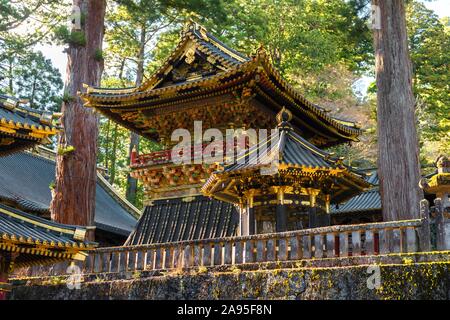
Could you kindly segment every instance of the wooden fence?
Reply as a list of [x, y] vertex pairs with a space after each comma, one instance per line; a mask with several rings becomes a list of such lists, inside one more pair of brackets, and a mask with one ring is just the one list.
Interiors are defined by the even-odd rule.
[[[209, 239], [145, 245], [102, 248], [94, 249], [84, 262], [75, 262], [84, 274], [91, 274], [112, 272], [166, 270], [182, 268], [238, 265], [249, 263], [287, 261], [318, 259], [373, 256], [394, 253], [428, 252], [432, 250], [443, 251], [450, 250], [450, 220], [449, 213], [444, 211], [441, 199], [436, 199], [431, 214], [428, 201], [421, 200], [421, 219], [402, 221], [349, 225], [340, 225], [287, 232], [236, 237]], [[35, 267], [16, 273], [16, 277], [66, 275], [70, 262], [64, 262], [49, 266]]]
[[415, 220], [325, 227], [280, 233], [264, 234], [249, 236], [199, 240], [157, 244], [104, 248], [97, 249], [90, 254], [84, 262], [79, 264], [84, 274], [94, 273], [186, 268], [198, 266], [216, 266], [237, 265], [247, 263], [329, 258], [385, 254], [392, 253], [417, 252], [427, 250], [426, 235], [427, 222], [424, 218]]

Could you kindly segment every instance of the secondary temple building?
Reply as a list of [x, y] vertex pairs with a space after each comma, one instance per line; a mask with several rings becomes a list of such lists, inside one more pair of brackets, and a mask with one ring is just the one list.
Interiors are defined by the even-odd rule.
[[[50, 220], [50, 205], [52, 198], [52, 192], [51, 187], [55, 180], [55, 174], [56, 164], [54, 151], [38, 145], [34, 150], [20, 151], [0, 158], [0, 203], [24, 212]], [[98, 171], [96, 188], [94, 221], [95, 225], [95, 240], [101, 246], [111, 246], [123, 244], [133, 230], [141, 212], [120, 195]]]
[[[0, 300], [5, 299], [7, 293], [10, 289], [8, 282], [8, 277], [13, 268], [18, 268], [53, 263], [70, 260], [84, 260], [87, 255], [87, 251], [93, 248], [98, 244], [86, 240], [86, 231], [84, 227], [59, 224], [31, 214], [26, 213], [0, 201]], [[57, 127], [53, 124], [54, 114], [35, 110], [21, 105], [20, 100], [0, 95], [0, 158], [39, 144], [49, 142], [49, 138], [58, 132]], [[25, 183], [21, 188], [25, 189], [28, 187]], [[22, 167], [27, 165], [23, 162]]]
[[[339, 204], [374, 187], [368, 180], [368, 176], [343, 164], [343, 159], [337, 158], [323, 149], [329, 147], [358, 140], [361, 131], [356, 124], [334, 118], [324, 109], [308, 101], [285, 80], [272, 65], [263, 49], [259, 49], [254, 56], [248, 57], [228, 47], [198, 24], [191, 22], [185, 27], [180, 41], [172, 53], [154, 75], [138, 87], [117, 89], [89, 87], [81, 95], [88, 107], [94, 108], [103, 115], [148, 139], [155, 140], [164, 150], [144, 155], [132, 154], [132, 176], [144, 183], [146, 199], [144, 212], [126, 244], [144, 244], [289, 230], [332, 224], [330, 210], [339, 210]], [[251, 154], [261, 154], [261, 146], [266, 143], [272, 145], [269, 154], [278, 158], [271, 174], [263, 174]], [[213, 149], [211, 154], [224, 156], [223, 161], [205, 163], [204, 156], [218, 140], [198, 134], [199, 126], [202, 131], [216, 127], [228, 143]], [[253, 145], [248, 138], [240, 139], [253, 129], [275, 129], [275, 133]], [[180, 146], [179, 140], [172, 141], [172, 133], [181, 128], [189, 132], [191, 145]], [[340, 210], [340, 221], [344, 221], [345, 211]], [[186, 162], [173, 161], [181, 155]], [[229, 159], [245, 159], [235, 163]], [[280, 138], [273, 143], [275, 135]], [[352, 209], [358, 209], [358, 203]]]

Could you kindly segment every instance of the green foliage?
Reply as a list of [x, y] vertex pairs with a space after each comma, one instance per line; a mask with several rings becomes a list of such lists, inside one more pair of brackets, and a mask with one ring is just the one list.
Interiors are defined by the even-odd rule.
[[103, 61], [104, 59], [103, 55], [103, 51], [101, 49], [97, 48], [95, 51], [94, 55], [94, 59], [97, 61]]
[[86, 39], [84, 31], [76, 30], [74, 30], [70, 31], [67, 26], [63, 25], [59, 25], [61, 26], [57, 26], [54, 30], [54, 37], [55, 39], [63, 44], [71, 44], [77, 46], [85, 46], [86, 44]]
[[253, 1], [241, 1], [227, 2], [229, 13], [229, 25], [221, 28], [226, 30], [221, 35], [223, 39], [232, 40], [235, 47], [247, 53], [251, 50], [253, 51], [262, 43], [270, 55], [273, 62], [286, 77], [296, 80], [300, 76], [319, 72], [328, 65], [336, 63], [342, 63], [355, 70], [361, 68], [363, 60], [367, 63], [371, 53], [371, 35], [365, 24], [365, 19], [358, 17], [358, 11], [351, 2], [336, 0], [327, 1], [293, 0], [278, 1], [274, 0], [257, 0]]
[[78, 46], [85, 46], [86, 44], [86, 40], [85, 33], [82, 31], [73, 31], [70, 33], [69, 42], [69, 43]]
[[4, 87], [0, 87], [0, 92], [6, 93], [20, 98], [29, 100], [30, 107], [42, 110], [55, 111], [59, 110], [62, 101], [61, 92], [63, 85], [62, 79], [58, 69], [54, 68], [50, 60], [45, 58], [41, 52], [23, 51], [10, 56], [4, 60], [7, 72], [3, 75], [8, 85]]
[[63, 146], [59, 146], [57, 150], [57, 154], [63, 156], [65, 156], [69, 154], [74, 152], [76, 147], [69, 145], [64, 147]]
[[38, 43], [43, 43], [48, 40], [52, 30], [66, 21], [70, 9], [69, 0], [26, 0], [20, 1], [0, 0], [0, 61], [10, 55], [29, 49]]
[[64, 43], [68, 43], [70, 38], [70, 33], [71, 33], [67, 26], [63, 25], [55, 27], [54, 32], [54, 38]]
[[64, 91], [62, 99], [63, 102], [67, 103], [71, 102], [75, 100], [75, 99], [76, 98], [71, 95], [66, 91]]
[[16, 1], [0, 0], [0, 92], [30, 100], [31, 107], [51, 111], [58, 110], [61, 102], [60, 92], [62, 88], [61, 74], [52, 65], [50, 61], [39, 52], [34, 51], [34, 46], [39, 43], [43, 43], [49, 39], [50, 30], [57, 24], [65, 19], [62, 9], [66, 7], [68, 1], [46, 0], [32, 0]]
[[450, 153], [450, 68], [450, 31], [445, 19], [440, 21], [437, 15], [417, 1], [411, 1], [407, 7], [407, 24], [409, 39], [410, 52], [413, 68], [413, 87], [417, 102], [417, 110], [419, 122], [419, 130], [422, 147], [422, 155], [426, 162], [430, 162], [440, 153]]

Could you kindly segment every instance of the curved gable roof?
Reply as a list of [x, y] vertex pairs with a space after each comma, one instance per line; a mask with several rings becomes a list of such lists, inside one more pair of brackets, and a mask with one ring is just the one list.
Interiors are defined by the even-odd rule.
[[[13, 203], [23, 210], [42, 213], [48, 213], [51, 198], [50, 184], [55, 180], [55, 161], [27, 152], [20, 152], [4, 157], [0, 157], [0, 199]], [[133, 230], [137, 222], [136, 218], [139, 213], [139, 211], [131, 205], [119, 200], [112, 192], [106, 183], [100, 177], [97, 182], [96, 195], [96, 201], [95, 224], [99, 229], [126, 236]]]

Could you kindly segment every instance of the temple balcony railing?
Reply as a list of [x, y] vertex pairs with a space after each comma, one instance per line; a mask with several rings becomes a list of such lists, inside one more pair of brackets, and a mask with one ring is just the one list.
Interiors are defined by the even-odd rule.
[[362, 257], [382, 255], [393, 253], [409, 253], [425, 251], [429, 251], [429, 239], [427, 235], [428, 221], [424, 219], [352, 225], [342, 225], [309, 229], [280, 233], [262, 234], [247, 236], [198, 240], [156, 244], [103, 248], [97, 249], [90, 254], [84, 262], [77, 262], [83, 274], [182, 269], [200, 267], [229, 266], [268, 262], [281, 262], [329, 258]]
[[434, 208], [430, 211], [427, 200], [421, 200], [421, 218], [412, 220], [346, 225], [338, 225], [285, 232], [252, 235], [143, 245], [98, 248], [91, 251], [84, 261], [71, 262], [80, 269], [68, 268], [69, 262], [59, 263], [47, 268], [16, 273], [16, 278], [55, 276], [70, 276], [75, 272], [90, 279], [89, 275], [95, 277], [99, 274], [121, 274], [126, 276], [134, 272], [155, 272], [175, 270], [195, 270], [201, 267], [217, 267], [226, 269], [235, 266], [241, 269], [258, 269], [264, 265], [268, 268], [287, 266], [297, 266], [330, 267], [356, 265], [370, 265], [376, 263], [404, 263], [406, 257], [408, 262], [416, 258], [423, 262], [434, 257], [439, 258], [450, 255], [450, 212], [442, 206], [441, 199], [436, 199]]

